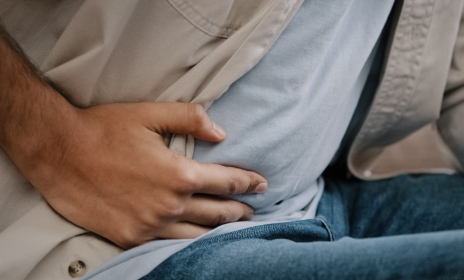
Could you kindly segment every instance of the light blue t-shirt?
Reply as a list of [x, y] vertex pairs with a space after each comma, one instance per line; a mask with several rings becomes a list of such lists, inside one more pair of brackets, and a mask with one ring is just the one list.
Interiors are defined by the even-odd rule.
[[[208, 115], [227, 132], [227, 139], [220, 143], [197, 141], [193, 158], [198, 161], [233, 166], [256, 171], [268, 180], [268, 190], [263, 194], [237, 195], [233, 198], [253, 206], [256, 214], [252, 222], [240, 222], [223, 225], [198, 238], [202, 239], [259, 224], [313, 218], [324, 184], [321, 174], [334, 156], [349, 125], [372, 65], [377, 42], [395, 0], [306, 0], [272, 48], [253, 69], [237, 81], [207, 110]], [[195, 240], [163, 240], [152, 242], [125, 252], [103, 266], [93, 275], [92, 279], [137, 279], [148, 273], [157, 265], [174, 253], [191, 244]]]
[[[354, 112], [371, 67], [374, 55], [370, 56], [390, 12], [393, 1], [351, 0], [339, 1], [306, 1], [278, 40], [258, 65], [231, 86], [228, 91], [207, 110], [208, 115], [227, 132], [227, 138], [220, 144], [197, 140], [193, 157], [196, 161], [232, 166], [256, 171], [268, 180], [268, 190], [262, 194], [237, 195], [233, 198], [247, 203], [255, 209], [254, 221], [282, 220], [309, 206], [310, 202], [317, 204], [317, 195], [323, 191], [323, 180], [318, 179], [336, 153]], [[314, 218], [314, 211], [304, 218]]]

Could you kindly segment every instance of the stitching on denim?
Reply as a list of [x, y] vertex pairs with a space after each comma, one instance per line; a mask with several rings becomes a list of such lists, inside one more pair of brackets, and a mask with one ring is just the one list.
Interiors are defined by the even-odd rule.
[[324, 219], [317, 217], [314, 219], [320, 220], [323, 225], [326, 230], [327, 230], [329, 235], [330, 241], [335, 241], [334, 235], [333, 234], [329, 226], [328, 225], [328, 224]]

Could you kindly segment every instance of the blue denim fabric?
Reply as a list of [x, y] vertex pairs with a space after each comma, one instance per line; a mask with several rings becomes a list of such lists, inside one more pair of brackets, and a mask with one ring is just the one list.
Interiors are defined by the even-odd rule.
[[142, 279], [146, 280], [153, 279], [464, 279], [464, 178], [460, 176], [441, 175], [408, 176], [404, 175], [387, 180], [367, 182], [354, 179], [350, 180], [326, 179], [326, 189], [320, 202], [316, 219], [259, 226], [233, 232], [194, 243], [170, 257]]

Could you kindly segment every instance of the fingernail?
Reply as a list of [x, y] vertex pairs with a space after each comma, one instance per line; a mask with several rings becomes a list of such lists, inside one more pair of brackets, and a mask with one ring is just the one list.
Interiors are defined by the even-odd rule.
[[261, 193], [265, 192], [267, 188], [267, 184], [265, 183], [260, 183], [260, 185], [259, 183], [255, 189], [255, 193]]
[[213, 128], [218, 136], [222, 138], [224, 138], [226, 134], [224, 130], [216, 124], [213, 121]]

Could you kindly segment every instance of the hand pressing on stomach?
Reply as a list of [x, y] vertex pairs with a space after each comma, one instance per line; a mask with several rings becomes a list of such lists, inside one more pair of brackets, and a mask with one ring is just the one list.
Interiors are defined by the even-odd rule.
[[68, 140], [63, 139], [61, 147], [51, 146], [45, 164], [38, 165], [30, 174], [33, 183], [54, 209], [74, 223], [108, 238], [124, 248], [129, 248], [154, 239], [176, 238], [194, 238], [219, 225], [240, 220], [250, 220], [254, 212], [250, 206], [231, 200], [220, 200], [213, 197], [195, 194], [228, 195], [242, 193], [263, 192], [266, 187], [266, 180], [253, 172], [211, 164], [202, 164], [174, 153], [165, 146], [162, 136], [165, 132], [180, 133], [188, 133], [197, 138], [209, 141], [222, 141], [226, 134], [210, 120], [201, 106], [193, 104], [140, 103], [138, 104], [118, 104], [104, 105], [78, 111], [79, 119]]
[[211, 164], [203, 164], [175, 154], [165, 146], [162, 135], [166, 133], [185, 133], [206, 141], [222, 141], [226, 134], [209, 119], [202, 107], [196, 104], [162, 103], [110, 104], [83, 109], [75, 108], [42, 79], [36, 73], [13, 47], [0, 36], [0, 57], [3, 62], [0, 68], [0, 145], [15, 163], [25, 176], [55, 210], [71, 222], [106, 238], [124, 248], [131, 248], [152, 240], [194, 238], [221, 224], [250, 219], [254, 210], [248, 205], [231, 200], [218, 199], [211, 195], [227, 195], [243, 193], [262, 193], [268, 188], [266, 180], [254, 172]]

